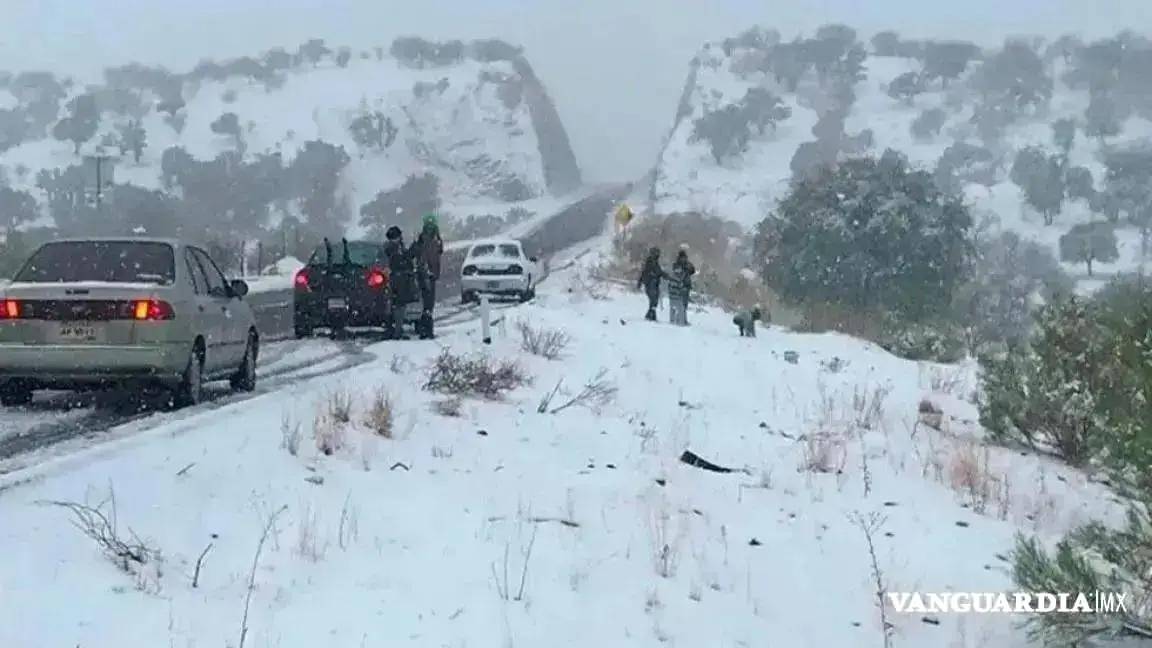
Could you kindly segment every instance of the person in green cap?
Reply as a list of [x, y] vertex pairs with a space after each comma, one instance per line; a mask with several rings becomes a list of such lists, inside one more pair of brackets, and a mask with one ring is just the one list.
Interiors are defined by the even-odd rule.
[[417, 270], [417, 279], [422, 301], [422, 313], [416, 328], [420, 339], [430, 339], [434, 337], [433, 316], [436, 291], [436, 283], [440, 277], [443, 243], [439, 230], [436, 215], [429, 213], [424, 216], [422, 229], [411, 249], [411, 256], [416, 260]]

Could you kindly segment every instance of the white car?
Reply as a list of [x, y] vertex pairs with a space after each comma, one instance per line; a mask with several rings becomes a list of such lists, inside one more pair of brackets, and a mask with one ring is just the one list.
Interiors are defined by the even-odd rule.
[[516, 297], [523, 301], [533, 299], [535, 292], [535, 283], [540, 275], [537, 257], [526, 256], [520, 241], [513, 239], [493, 239], [474, 242], [470, 248], [463, 263], [461, 281], [461, 296], [463, 304], [476, 301], [479, 294]]

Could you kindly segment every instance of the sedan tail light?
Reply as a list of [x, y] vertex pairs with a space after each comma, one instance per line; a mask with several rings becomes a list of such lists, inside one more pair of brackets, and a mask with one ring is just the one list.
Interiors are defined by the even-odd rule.
[[306, 270], [299, 270], [294, 278], [294, 287], [298, 290], [310, 290], [309, 279]]
[[21, 315], [20, 303], [17, 300], [5, 299], [0, 301], [0, 319], [19, 319]]
[[132, 319], [140, 321], [153, 321], [170, 320], [174, 319], [174, 312], [171, 305], [167, 302], [153, 299], [132, 302]]

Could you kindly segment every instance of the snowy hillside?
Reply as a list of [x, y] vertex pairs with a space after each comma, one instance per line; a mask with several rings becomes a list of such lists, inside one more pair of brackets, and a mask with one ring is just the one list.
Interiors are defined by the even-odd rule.
[[[882, 515], [869, 530], [878, 565], [890, 590], [962, 591], [1012, 590], [1004, 555], [1018, 530], [1054, 537], [1081, 521], [1111, 514], [1108, 494], [1075, 471], [1042, 459], [978, 445], [969, 369], [906, 362], [852, 338], [762, 329], [757, 339], [738, 338], [727, 314], [710, 310], [693, 312], [691, 329], [643, 322], [641, 295], [590, 287], [581, 266], [552, 274], [535, 303], [506, 310], [491, 348], [480, 344], [474, 321], [446, 328], [438, 341], [369, 346], [378, 359], [357, 369], [170, 422], [0, 481], [0, 597], [0, 641], [3, 645], [150, 648], [157, 646], [570, 646], [882, 646], [868, 543], [859, 520]], [[531, 381], [495, 400], [453, 398], [420, 389], [441, 349], [513, 359]], [[1016, 619], [1000, 615], [949, 616], [930, 622], [889, 612], [899, 645], [929, 648], [1026, 645]], [[114, 519], [124, 538], [139, 537], [148, 550], [144, 564], [108, 558], [71, 524], [73, 513], [51, 501], [109, 507], [108, 490], [115, 490]], [[518, 320], [571, 336], [561, 356], [551, 361], [521, 350]], [[565, 404], [586, 383], [608, 388], [599, 412]], [[926, 398], [944, 409], [943, 422], [917, 422], [918, 404]], [[736, 472], [712, 472], [680, 461], [686, 450]], [[393, 413], [387, 439], [369, 428], [384, 429], [378, 405], [386, 401]], [[538, 413], [538, 404], [562, 380], [550, 407], [555, 413]]]
[[[9, 187], [30, 192], [40, 203], [42, 212], [50, 215], [52, 198], [37, 177], [42, 170], [65, 170], [101, 147], [113, 156], [113, 181], [150, 189], [167, 189], [161, 168], [166, 151], [179, 146], [197, 161], [212, 161], [225, 152], [238, 151], [247, 164], [275, 154], [287, 166], [310, 140], [342, 147], [350, 159], [340, 170], [335, 200], [353, 215], [380, 192], [398, 188], [409, 176], [431, 174], [437, 177], [440, 202], [447, 208], [457, 204], [498, 206], [544, 200], [578, 189], [581, 177], [562, 125], [543, 86], [518, 50], [499, 56], [483, 56], [455, 41], [457, 54], [433, 61], [422, 58], [423, 52], [384, 51], [291, 57], [282, 50], [266, 53], [261, 60], [244, 59], [219, 65], [206, 63], [183, 76], [127, 65], [115, 76], [93, 86], [73, 82], [59, 102], [59, 112], [43, 133], [22, 133], [18, 144], [0, 146], [0, 162]], [[99, 121], [81, 143], [53, 136], [77, 109], [75, 99], [95, 98]], [[38, 95], [13, 84], [0, 89], [0, 105], [32, 114]], [[136, 161], [132, 145], [122, 146], [135, 123], [142, 129], [145, 142]], [[408, 38], [418, 46], [448, 48]]]
[[[801, 145], [812, 141], [820, 114], [827, 112], [829, 99], [812, 72], [804, 73], [794, 91], [771, 74], [773, 50], [728, 44], [708, 43], [693, 60], [677, 115], [656, 167], [651, 199], [656, 213], [695, 211], [720, 216], [749, 228], [761, 221], [788, 189], [793, 157]], [[970, 61], [966, 72], [950, 83], [924, 82], [904, 101], [889, 94], [891, 85], [922, 73], [923, 61], [912, 57], [878, 56], [870, 50], [863, 64], [863, 79], [851, 85], [851, 106], [843, 125], [846, 137], [860, 136], [861, 149], [877, 156], [888, 147], [900, 151], [921, 168], [933, 171], [947, 148], [959, 141], [989, 150], [995, 160], [989, 181], [964, 183], [963, 191], [978, 221], [992, 214], [1002, 227], [1049, 246], [1057, 254], [1059, 238], [1073, 225], [1104, 218], [1092, 212], [1086, 199], [1065, 201], [1053, 224], [1045, 226], [1042, 216], [1026, 204], [1022, 190], [1008, 178], [1016, 152], [1033, 145], [1054, 153], [1053, 122], [1067, 118], [1075, 120], [1079, 129], [1068, 157], [1070, 164], [1090, 170], [1097, 190], [1103, 191], [1105, 172], [1101, 154], [1152, 136], [1152, 121], [1134, 114], [1119, 123], [1119, 132], [1104, 142], [1085, 135], [1085, 113], [1091, 101], [1088, 88], [1069, 86], [1066, 80], [1071, 65], [1058, 56], [1045, 61], [1044, 74], [1055, 82], [1048, 106], [1007, 125], [993, 143], [988, 141], [973, 118], [982, 96], [973, 84], [982, 62]], [[693, 137], [697, 119], [738, 104], [750, 89], [764, 89], [777, 97], [792, 113], [762, 133], [754, 131], [744, 150], [717, 162], [707, 140]], [[1122, 222], [1117, 231], [1119, 260], [1096, 265], [1104, 276], [1144, 265], [1138, 230]], [[913, 122], [939, 108], [941, 123], [928, 136], [913, 136]], [[1065, 269], [1078, 278], [1086, 277], [1084, 265], [1065, 264]]]

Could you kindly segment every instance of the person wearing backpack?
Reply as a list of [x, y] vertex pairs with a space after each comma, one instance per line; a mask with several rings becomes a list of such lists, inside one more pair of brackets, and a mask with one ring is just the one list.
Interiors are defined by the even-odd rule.
[[420, 339], [430, 339], [434, 337], [434, 311], [436, 295], [436, 284], [440, 276], [442, 258], [444, 247], [435, 214], [428, 214], [424, 217], [422, 229], [409, 252], [416, 262], [416, 280], [422, 304], [422, 313], [416, 329]]

